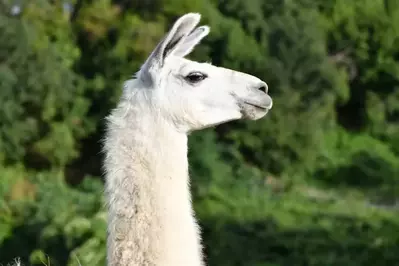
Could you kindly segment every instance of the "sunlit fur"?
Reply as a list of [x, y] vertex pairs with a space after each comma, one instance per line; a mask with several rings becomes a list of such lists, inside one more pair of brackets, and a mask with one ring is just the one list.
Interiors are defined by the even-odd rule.
[[[192, 131], [243, 118], [255, 120], [264, 116], [272, 106], [272, 100], [267, 93], [267, 84], [254, 76], [204, 63], [194, 62], [184, 58], [209, 32], [209, 27], [203, 26], [195, 29], [200, 19], [200, 14], [189, 13], [180, 18], [146, 61], [134, 79], [127, 81], [119, 103], [107, 118], [107, 132], [104, 145], [105, 157], [104, 166], [106, 177], [106, 199], [109, 212], [107, 252], [108, 265], [117, 266], [198, 266], [205, 265], [202, 252], [200, 233], [192, 208], [189, 181], [187, 153], [187, 134]], [[195, 84], [189, 82], [184, 78], [193, 71], [207, 74], [207, 78]]]

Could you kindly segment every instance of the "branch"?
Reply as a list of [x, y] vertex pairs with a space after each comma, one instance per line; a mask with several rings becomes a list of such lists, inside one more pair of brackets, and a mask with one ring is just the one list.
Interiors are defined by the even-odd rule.
[[76, 4], [74, 6], [72, 13], [70, 17], [70, 21], [71, 23], [75, 21], [78, 16], [80, 10], [81, 10], [83, 3], [84, 0], [77, 0]]

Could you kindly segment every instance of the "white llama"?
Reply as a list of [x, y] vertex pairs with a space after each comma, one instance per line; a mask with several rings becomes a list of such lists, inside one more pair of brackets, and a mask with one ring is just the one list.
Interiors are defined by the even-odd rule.
[[189, 132], [243, 118], [254, 120], [262, 118], [272, 108], [272, 99], [267, 93], [267, 84], [254, 76], [204, 63], [194, 62], [184, 58], [209, 32], [209, 26], [196, 27], [200, 19], [200, 14], [190, 13], [179, 18], [170, 31], [157, 46], [138, 72], [136, 78], [126, 82], [119, 104], [107, 118], [107, 131], [104, 147], [106, 156], [104, 164], [106, 175], [106, 197], [109, 214], [107, 263], [111, 266], [204, 266], [200, 234], [192, 208], [189, 182], [187, 152], [187, 136]]

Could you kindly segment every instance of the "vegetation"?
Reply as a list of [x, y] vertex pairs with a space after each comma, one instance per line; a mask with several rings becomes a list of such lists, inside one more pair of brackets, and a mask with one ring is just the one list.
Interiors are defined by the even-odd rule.
[[268, 82], [274, 105], [270, 115], [256, 123], [234, 122], [193, 134], [190, 140], [191, 173], [195, 208], [202, 227], [206, 254], [210, 266], [361, 265], [397, 265], [399, 257], [399, 2], [394, 0], [158, 0], [22, 1], [0, 0], [0, 263], [7, 263], [18, 257], [28, 265], [105, 265], [106, 216], [102, 199], [101, 144], [105, 116], [115, 104], [120, 94], [122, 82], [132, 76], [175, 19], [186, 12], [201, 12], [204, 22], [211, 26], [211, 34], [190, 57], [257, 75]]

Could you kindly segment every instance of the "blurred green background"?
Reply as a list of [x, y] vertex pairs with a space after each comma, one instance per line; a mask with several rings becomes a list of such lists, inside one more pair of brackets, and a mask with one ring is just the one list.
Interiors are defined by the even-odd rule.
[[267, 117], [257, 122], [234, 122], [193, 134], [190, 140], [191, 175], [195, 209], [202, 227], [208, 266], [256, 266], [399, 265], [399, 0], [80, 0], [59, 1], [41, 0], [0, 0], [0, 263], [5, 264], [20, 256], [25, 265], [74, 265], [93, 266], [105, 264], [106, 215], [104, 211], [101, 142], [104, 126], [104, 118], [115, 105], [121, 92], [122, 82], [132, 76], [176, 18], [187, 12], [199, 12], [203, 15], [202, 23], [211, 25], [211, 33], [189, 58], [250, 73], [267, 81], [275, 105]]

